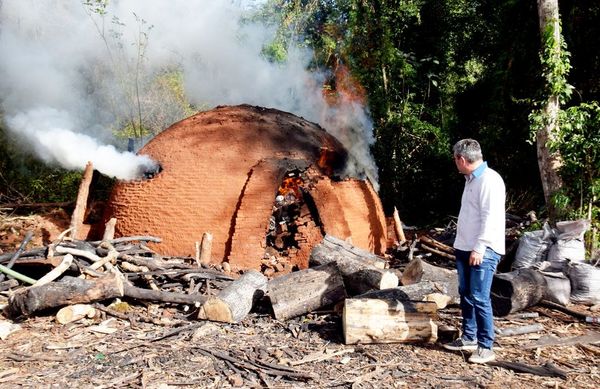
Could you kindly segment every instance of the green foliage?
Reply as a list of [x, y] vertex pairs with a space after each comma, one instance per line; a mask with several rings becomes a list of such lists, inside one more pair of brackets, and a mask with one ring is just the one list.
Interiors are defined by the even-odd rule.
[[599, 207], [598, 196], [600, 192], [600, 152], [599, 148], [600, 142], [600, 106], [598, 102], [593, 101], [568, 108], [560, 113], [560, 125], [556, 138], [551, 142], [550, 147], [560, 152], [563, 162], [560, 173], [563, 179], [568, 183], [560, 197], [567, 197], [558, 204], [563, 209], [575, 210], [580, 218], [590, 212], [590, 207]]
[[[552, 97], [559, 99], [560, 104], [565, 104], [571, 97], [573, 90], [573, 86], [568, 83], [567, 77], [571, 68], [570, 57], [565, 40], [563, 38], [559, 28], [558, 35], [559, 39], [557, 42], [554, 26], [551, 22], [544, 31], [542, 49], [540, 52], [540, 60], [542, 67], [542, 76], [545, 80], [540, 98], [534, 104], [535, 108], [529, 116], [530, 126], [530, 137], [529, 142], [534, 143], [537, 131], [547, 126], [552, 119], [544, 108], [547, 100]], [[556, 134], [551, 134], [553, 138]]]
[[[554, 24], [550, 23], [546, 28], [544, 34], [542, 48], [540, 55], [540, 59], [542, 66], [542, 75], [545, 79], [544, 98], [548, 98], [551, 96], [557, 96], [562, 105], [570, 98], [573, 88], [567, 81], [567, 77], [571, 68], [570, 61], [570, 54], [567, 50], [567, 46], [559, 27], [558, 35], [554, 32]], [[557, 42], [556, 34], [559, 38]]]

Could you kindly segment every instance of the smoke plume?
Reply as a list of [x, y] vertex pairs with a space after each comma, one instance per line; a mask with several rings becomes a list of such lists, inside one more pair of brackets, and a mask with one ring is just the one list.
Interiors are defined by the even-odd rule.
[[[321, 90], [323, 75], [306, 70], [312, 53], [299, 48], [290, 48], [287, 61], [283, 64], [269, 62], [261, 54], [264, 45], [272, 39], [274, 31], [266, 26], [240, 21], [247, 9], [245, 2], [226, 0], [142, 0], [114, 1], [4, 0], [0, 4], [0, 102], [6, 124], [13, 131], [26, 139], [38, 156], [48, 163], [57, 163], [68, 169], [83, 169], [89, 159], [100, 172], [123, 179], [132, 179], [152, 163], [148, 158], [120, 152], [112, 145], [124, 144], [124, 140], [115, 140], [114, 134], [117, 129], [127, 128], [136, 133], [136, 124], [142, 122], [147, 138], [190, 114], [181, 104], [184, 100], [201, 109], [222, 105], [247, 103], [284, 110], [318, 123], [338, 138], [349, 149], [352, 159], [348, 175], [367, 175], [376, 184], [377, 170], [368, 148], [373, 143], [372, 124], [363, 106], [351, 100], [333, 107], [327, 104]], [[183, 86], [182, 97], [173, 93], [173, 76]]]

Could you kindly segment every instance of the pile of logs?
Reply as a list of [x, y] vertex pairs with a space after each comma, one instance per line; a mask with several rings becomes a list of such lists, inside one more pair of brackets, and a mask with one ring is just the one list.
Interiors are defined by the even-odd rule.
[[[201, 293], [200, 288], [216, 287], [225, 282], [229, 283], [233, 279], [218, 270], [200, 266], [190, 258], [164, 258], [150, 250], [144, 243], [149, 241], [160, 242], [160, 239], [153, 237], [128, 237], [92, 242], [71, 239], [61, 236], [57, 241], [47, 247], [0, 256], [0, 264], [5, 262], [11, 267], [4, 267], [6, 273], [31, 286], [18, 289], [10, 296], [9, 303], [5, 310], [10, 317], [28, 316], [38, 312], [67, 305], [95, 302], [120, 297], [126, 297], [141, 300], [199, 306], [206, 301], [207, 296]], [[38, 272], [40, 267], [49, 266], [54, 268], [38, 280], [10, 271], [13, 265], [22, 269], [35, 268]], [[0, 287], [10, 284], [9, 288], [15, 287], [15, 279], [1, 282]]]
[[[332, 236], [327, 235], [311, 252], [309, 268], [269, 279], [258, 271], [248, 270], [240, 276], [230, 276], [193, 258], [162, 257], [146, 247], [145, 242], [161, 240], [153, 237], [128, 237], [91, 242], [62, 237], [48, 247], [18, 253], [13, 263], [23, 270], [28, 265], [45, 265], [54, 268], [37, 281], [26, 277], [24, 282], [32, 285], [26, 288], [17, 288], [11, 295], [5, 311], [10, 317], [24, 317], [50, 309], [121, 298], [185, 305], [197, 310], [197, 319], [234, 323], [242, 321], [251, 311], [259, 306], [278, 320], [285, 320], [329, 307], [342, 314], [345, 343], [431, 342], [437, 340], [437, 310], [456, 300], [455, 291], [456, 275], [450, 270], [434, 267], [417, 258], [412, 260], [401, 275], [397, 270], [389, 269], [385, 259]], [[0, 257], [0, 263], [9, 262], [7, 255]]]
[[429, 296], [443, 296], [447, 287], [443, 282], [421, 282], [424, 274], [414, 270], [410, 286], [399, 286], [399, 279], [395, 272], [387, 268], [386, 260], [332, 236], [326, 235], [322, 242], [314, 248], [311, 254], [309, 268], [291, 273], [268, 280], [258, 272], [248, 272], [206, 302], [200, 310], [199, 318], [219, 321], [234, 322], [242, 320], [254, 304], [265, 296], [274, 317], [279, 320], [285, 320], [327, 307], [335, 306], [341, 309], [345, 343], [434, 342], [437, 338], [437, 327], [434, 321], [437, 316], [438, 303], [434, 297], [428, 301]]

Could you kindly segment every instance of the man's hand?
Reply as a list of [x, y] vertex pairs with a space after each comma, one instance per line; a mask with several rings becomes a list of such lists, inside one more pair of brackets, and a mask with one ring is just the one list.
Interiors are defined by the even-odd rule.
[[469, 264], [472, 266], [476, 266], [481, 264], [483, 259], [483, 254], [481, 254], [475, 251], [471, 251], [470, 257], [469, 260]]

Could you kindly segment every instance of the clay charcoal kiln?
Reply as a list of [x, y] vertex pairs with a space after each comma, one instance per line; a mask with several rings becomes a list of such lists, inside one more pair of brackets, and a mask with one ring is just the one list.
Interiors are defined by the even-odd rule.
[[339, 179], [348, 158], [344, 147], [320, 127], [292, 114], [272, 109], [243, 105], [221, 107], [197, 114], [173, 125], [146, 144], [139, 153], [148, 155], [160, 164], [160, 169], [141, 180], [116, 182], [107, 209], [107, 217], [117, 217], [116, 236], [152, 235], [162, 238], [162, 243], [153, 244], [152, 248], [163, 255], [193, 256], [203, 233], [210, 232], [213, 237], [211, 263], [229, 262], [232, 268], [259, 268], [269, 261], [301, 268], [307, 267], [310, 251], [327, 234], [350, 240], [356, 246], [381, 255], [386, 249], [386, 232], [385, 219], [379, 198], [369, 182], [356, 179]]

